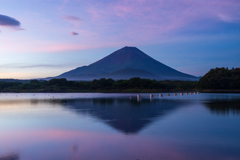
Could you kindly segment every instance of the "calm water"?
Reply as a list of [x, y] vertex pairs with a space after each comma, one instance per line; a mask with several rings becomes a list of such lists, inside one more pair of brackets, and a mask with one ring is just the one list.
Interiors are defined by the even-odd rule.
[[107, 160], [204, 160], [240, 160], [240, 94], [207, 94], [176, 96], [167, 97], [165, 93], [163, 98], [158, 98], [157, 93], [153, 99], [149, 99], [149, 94], [142, 94], [143, 98], [140, 102], [137, 101], [136, 94], [96, 94], [84, 93], [71, 94], [62, 93], [36, 94], [32, 93], [24, 94], [0, 93], [0, 160]]

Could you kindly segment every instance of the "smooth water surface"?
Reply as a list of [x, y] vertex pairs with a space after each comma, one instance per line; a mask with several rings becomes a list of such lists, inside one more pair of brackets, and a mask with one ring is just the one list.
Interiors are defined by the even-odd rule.
[[142, 94], [142, 101], [137, 101], [136, 94], [111, 94], [89, 93], [41, 93], [37, 94], [33, 93], [0, 93], [0, 160], [92, 160], [204, 160], [240, 160], [240, 94], [205, 94], [168, 96], [164, 93], [162, 98], [158, 98], [158, 94], [154, 94], [154, 98], [150, 99], [148, 94]]

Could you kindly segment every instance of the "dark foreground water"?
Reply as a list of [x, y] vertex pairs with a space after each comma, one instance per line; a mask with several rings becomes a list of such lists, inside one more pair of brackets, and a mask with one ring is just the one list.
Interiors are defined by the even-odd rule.
[[160, 99], [156, 93], [153, 99], [149, 99], [149, 94], [141, 94], [145, 97], [139, 102], [137, 101], [136, 94], [84, 94], [80, 93], [76, 94], [63, 94], [59, 93], [55, 94], [12, 94], [0, 93], [0, 160], [113, 160], [224, 160], [240, 160], [240, 94], [210, 94], [166, 96]]

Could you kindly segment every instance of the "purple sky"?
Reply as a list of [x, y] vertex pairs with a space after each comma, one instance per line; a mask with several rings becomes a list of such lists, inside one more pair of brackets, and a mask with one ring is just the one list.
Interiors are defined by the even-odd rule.
[[88, 65], [101, 58], [125, 46], [135, 46], [154, 58], [163, 63], [182, 72], [198, 76], [202, 76], [212, 68], [219, 67], [240, 67], [240, 0], [87, 0], [1, 0], [0, 11], [0, 78], [18, 78], [22, 79], [31, 78], [40, 78], [52, 76], [56, 76], [64, 72], [84, 65]]

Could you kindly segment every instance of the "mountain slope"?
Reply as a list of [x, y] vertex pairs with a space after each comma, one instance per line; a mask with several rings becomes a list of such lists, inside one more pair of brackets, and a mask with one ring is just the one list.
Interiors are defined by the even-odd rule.
[[120, 49], [98, 61], [89, 65], [90, 66], [85, 66], [77, 68], [68, 72], [66, 72], [57, 77], [58, 78], [76, 79], [81, 80], [90, 80], [96, 78], [103, 78], [107, 75], [114, 72], [127, 68], [138, 69], [144, 70], [153, 74], [158, 75], [159, 79], [182, 80], [198, 80], [198, 78], [184, 73], [182, 73], [163, 64], [152, 58], [135, 47], [125, 47], [121, 49]]
[[118, 80], [121, 79], [129, 79], [133, 77], [136, 77], [148, 79], [159, 79], [159, 77], [151, 73], [141, 69], [138, 69], [126, 68], [121, 70], [120, 70], [109, 74], [104, 77], [106, 78], [110, 78]]

